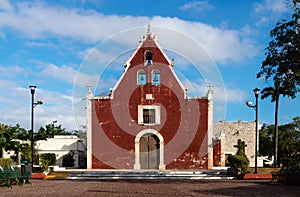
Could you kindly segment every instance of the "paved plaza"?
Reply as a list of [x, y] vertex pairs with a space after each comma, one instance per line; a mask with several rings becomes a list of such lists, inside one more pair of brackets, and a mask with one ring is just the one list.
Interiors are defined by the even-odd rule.
[[269, 180], [127, 180], [105, 181], [86, 181], [64, 180], [32, 180], [33, 184], [26, 184], [23, 186], [18, 186], [14, 185], [12, 189], [2, 186], [0, 188], [0, 197], [5, 196], [62, 196], [66, 197], [71, 196], [79, 196], [83, 197], [88, 196], [170, 196], [250, 196], [300, 196], [300, 187], [281, 184], [271, 184]]

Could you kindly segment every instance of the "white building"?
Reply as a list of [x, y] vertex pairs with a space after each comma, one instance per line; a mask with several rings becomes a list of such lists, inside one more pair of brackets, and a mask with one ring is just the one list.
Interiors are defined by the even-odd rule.
[[35, 147], [38, 151], [39, 154], [48, 153], [52, 153], [56, 154], [56, 165], [61, 166], [62, 166], [62, 162], [63, 156], [69, 153], [69, 152], [73, 152], [74, 154], [73, 159], [74, 157], [75, 162], [74, 163], [74, 168], [82, 168], [86, 167], [86, 142], [76, 136], [72, 135], [71, 136], [59, 135], [55, 135], [54, 138], [49, 138], [46, 140], [41, 140], [36, 142], [36, 146]]

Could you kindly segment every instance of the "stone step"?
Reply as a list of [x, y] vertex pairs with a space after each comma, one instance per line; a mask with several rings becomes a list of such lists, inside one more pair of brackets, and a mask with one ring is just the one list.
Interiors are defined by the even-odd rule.
[[67, 179], [78, 180], [103, 180], [126, 179], [232, 179], [235, 177], [230, 177], [226, 175], [226, 172], [222, 171], [215, 171], [217, 170], [211, 171], [124, 171], [126, 170], [119, 171], [115, 170], [93, 171], [87, 170], [85, 171], [74, 171], [69, 173]]

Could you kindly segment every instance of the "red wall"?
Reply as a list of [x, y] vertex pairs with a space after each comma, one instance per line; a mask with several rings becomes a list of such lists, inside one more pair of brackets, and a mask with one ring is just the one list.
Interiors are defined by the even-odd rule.
[[[130, 61], [130, 65], [125, 74], [121, 79], [111, 98], [107, 99], [92, 99], [92, 168], [96, 168], [107, 169], [111, 168], [124, 169], [132, 169], [135, 161], [135, 136], [144, 129], [152, 129], [158, 131], [162, 136], [164, 140], [164, 163], [167, 169], [207, 169], [207, 137], [208, 101], [206, 98], [192, 99], [185, 99], [185, 95], [184, 91], [173, 74], [172, 70], [164, 56], [156, 46], [152, 39], [148, 38]], [[161, 109], [161, 124], [152, 126], [138, 125], [138, 105], [159, 105]], [[144, 69], [147, 74], [148, 83], [145, 85], [137, 85], [137, 73], [140, 69]], [[154, 68], [160, 70], [161, 75], [160, 85], [151, 85], [151, 72]], [[146, 50], [151, 50], [153, 54], [153, 65], [147, 66], [144, 65], [144, 54]], [[145, 94], [152, 94], [153, 100], [147, 100]]]
[[221, 140], [214, 140], [213, 143], [213, 165], [216, 166], [221, 166]]

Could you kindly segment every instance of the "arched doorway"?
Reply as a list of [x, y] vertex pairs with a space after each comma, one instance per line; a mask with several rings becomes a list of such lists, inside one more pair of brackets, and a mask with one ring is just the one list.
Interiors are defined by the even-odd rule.
[[159, 145], [159, 141], [158, 137], [153, 134], [149, 133], [144, 135], [140, 138], [140, 163], [141, 169], [159, 169], [159, 164], [160, 158], [159, 151], [160, 147]]
[[135, 160], [134, 169], [138, 170], [141, 169], [156, 169], [163, 170], [165, 169], [164, 160], [164, 140], [162, 136], [158, 131], [151, 129], [146, 129], [137, 134], [137, 135], [135, 139]]

